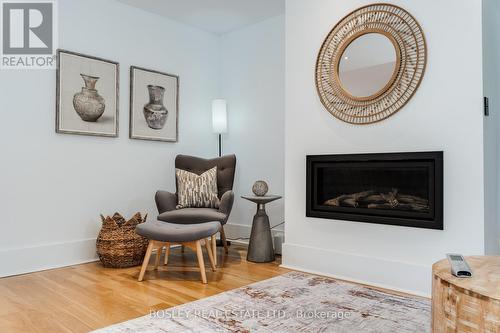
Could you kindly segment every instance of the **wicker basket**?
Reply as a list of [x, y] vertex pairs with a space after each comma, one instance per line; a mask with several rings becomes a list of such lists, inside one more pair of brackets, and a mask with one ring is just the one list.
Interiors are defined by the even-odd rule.
[[120, 214], [116, 213], [111, 217], [104, 218], [101, 214], [102, 222], [102, 227], [96, 242], [97, 253], [102, 263], [105, 267], [122, 268], [136, 266], [142, 264], [148, 245], [148, 239], [136, 234], [135, 229], [137, 225], [146, 221], [147, 213], [142, 220], [141, 213], [137, 213], [127, 222]]

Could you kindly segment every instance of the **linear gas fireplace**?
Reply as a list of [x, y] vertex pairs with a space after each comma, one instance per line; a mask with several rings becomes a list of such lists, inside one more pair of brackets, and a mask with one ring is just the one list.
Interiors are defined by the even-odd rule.
[[419, 152], [412, 153], [355, 154], [349, 155], [323, 155], [307, 156], [307, 199], [306, 216], [313, 217], [395, 225], [443, 230], [443, 152]]

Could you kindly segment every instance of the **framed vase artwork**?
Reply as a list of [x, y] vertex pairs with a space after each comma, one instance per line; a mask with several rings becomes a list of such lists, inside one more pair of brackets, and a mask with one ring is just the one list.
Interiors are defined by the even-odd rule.
[[119, 96], [119, 64], [116, 62], [64, 50], [58, 50], [57, 54], [56, 133], [62, 133], [112, 137], [118, 137]]
[[178, 142], [179, 79], [179, 76], [132, 66], [130, 69], [130, 139], [137, 139], [170, 142]]

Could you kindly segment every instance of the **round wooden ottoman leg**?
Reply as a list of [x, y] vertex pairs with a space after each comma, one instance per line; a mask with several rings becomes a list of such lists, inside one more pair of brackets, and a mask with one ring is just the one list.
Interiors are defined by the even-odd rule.
[[151, 255], [154, 245], [154, 241], [149, 241], [148, 247], [145, 255], [141, 269], [138, 280], [139, 282], [143, 281], [144, 275], [146, 271]]
[[157, 249], [155, 261], [154, 269], [157, 270], [160, 262], [160, 258], [163, 251], [163, 243], [157, 243]]

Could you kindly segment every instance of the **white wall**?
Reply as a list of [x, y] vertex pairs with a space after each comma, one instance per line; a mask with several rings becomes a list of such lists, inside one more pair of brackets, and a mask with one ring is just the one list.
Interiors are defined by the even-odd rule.
[[[251, 187], [256, 180], [263, 179], [269, 183], [269, 193], [284, 195], [284, 132], [285, 24], [285, 16], [278, 16], [221, 36], [221, 97], [228, 100], [228, 132], [224, 137], [224, 153], [235, 153], [237, 157], [237, 169], [234, 189], [237, 196], [229, 222], [228, 233], [230, 237], [248, 237], [253, 216], [256, 210], [256, 205], [240, 198], [241, 195], [251, 194]], [[266, 209], [272, 226], [282, 222], [284, 217], [284, 199], [267, 205]]]
[[497, 161], [500, 157], [497, 132], [500, 127], [500, 56], [500, 23], [497, 18], [500, 14], [500, 3], [495, 0], [483, 0], [483, 64], [484, 86], [484, 95], [489, 97], [490, 111], [490, 116], [484, 118], [484, 138], [485, 162], [484, 166], [485, 178], [485, 250], [486, 254], [500, 254], [500, 211], [498, 192], [500, 177], [498, 177], [500, 170], [500, 161]]
[[[409, 104], [391, 118], [376, 124], [364, 126], [349, 125], [332, 117], [322, 106], [316, 92], [314, 80], [314, 70], [317, 53], [325, 36], [342, 17], [351, 11], [370, 2], [365, 0], [340, 1], [324, 0], [288, 0], [286, 12], [286, 78], [285, 149], [286, 243], [284, 247], [284, 265], [422, 294], [430, 294], [432, 263], [443, 258], [446, 252], [458, 252], [467, 255], [484, 253], [484, 225], [482, 79], [481, 2], [462, 0], [453, 2], [453, 6], [447, 1], [388, 1], [408, 9], [421, 24], [428, 42], [428, 66], [421, 86]], [[322, 154], [376, 152], [444, 150], [444, 231], [310, 218], [305, 218], [305, 155], [310, 154]]]
[[[157, 214], [153, 198], [156, 189], [174, 189], [174, 156], [178, 153], [213, 156], [216, 139], [211, 132], [210, 101], [219, 94], [219, 58], [218, 37], [114, 1], [92, 0], [83, 1], [61, 0], [59, 4], [59, 44], [61, 48], [118, 61], [120, 65], [120, 138], [103, 138], [56, 134], [54, 130], [55, 108], [55, 70], [0, 71], [0, 109], [3, 117], [0, 123], [1, 160], [0, 171], [0, 199], [2, 215], [0, 238], [0, 276], [87, 261], [95, 258], [95, 239], [100, 226], [99, 213], [110, 214], [119, 211], [128, 217], [137, 211], [149, 213], [153, 219]], [[180, 117], [179, 144], [128, 140], [129, 73], [130, 64], [180, 75]]]

